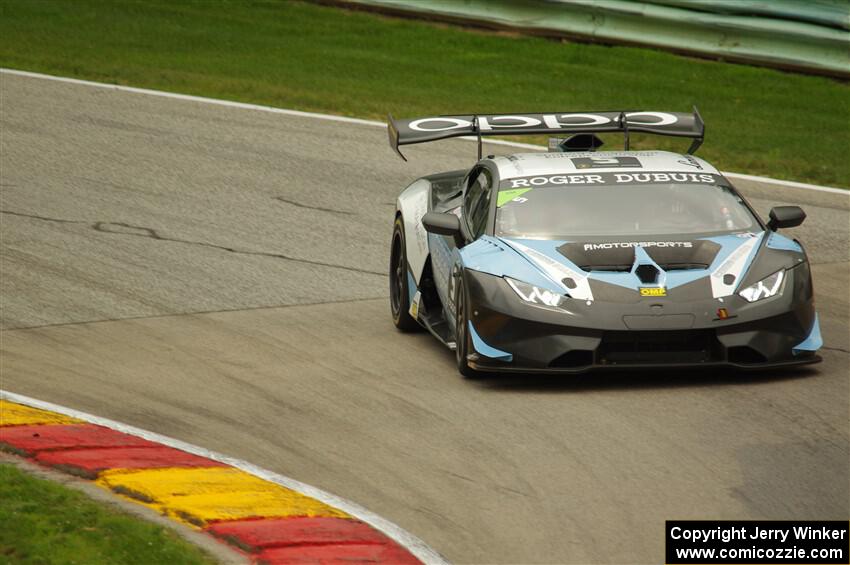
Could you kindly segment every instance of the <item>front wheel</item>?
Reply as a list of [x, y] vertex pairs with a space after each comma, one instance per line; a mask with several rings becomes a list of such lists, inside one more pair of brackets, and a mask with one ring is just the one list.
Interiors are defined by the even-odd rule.
[[395, 221], [392, 239], [389, 274], [390, 290], [390, 300], [391, 312], [394, 324], [399, 330], [407, 332], [414, 331], [420, 327], [416, 320], [409, 314], [410, 302], [407, 261], [406, 260], [404, 227], [401, 216], [398, 216]]
[[468, 363], [467, 356], [470, 351], [470, 338], [468, 330], [468, 315], [467, 311], [465, 287], [463, 281], [463, 277], [461, 273], [457, 273], [457, 281], [455, 295], [455, 336], [456, 348], [455, 348], [457, 368], [461, 375], [465, 378], [473, 378], [478, 376], [478, 372], [470, 367]]

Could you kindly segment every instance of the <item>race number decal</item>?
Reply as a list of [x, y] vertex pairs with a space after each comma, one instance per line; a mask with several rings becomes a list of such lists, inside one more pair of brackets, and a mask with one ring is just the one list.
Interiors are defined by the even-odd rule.
[[636, 157], [628, 156], [622, 156], [618, 157], [590, 157], [572, 158], [571, 160], [577, 169], [613, 168], [641, 168], [641, 163]]

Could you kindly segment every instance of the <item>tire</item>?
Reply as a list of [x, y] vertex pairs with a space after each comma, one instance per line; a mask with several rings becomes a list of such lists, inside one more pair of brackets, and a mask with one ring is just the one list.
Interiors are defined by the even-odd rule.
[[389, 273], [391, 315], [395, 326], [403, 332], [411, 332], [422, 328], [409, 313], [410, 304], [408, 278], [408, 267], [406, 258], [404, 228], [400, 214], [395, 221], [392, 238]]
[[462, 274], [457, 280], [455, 295], [455, 337], [456, 347], [455, 349], [457, 368], [460, 374], [465, 378], [469, 379], [478, 377], [480, 373], [470, 367], [467, 360], [467, 356], [470, 351], [470, 343], [471, 339], [468, 333], [468, 314], [465, 287]]

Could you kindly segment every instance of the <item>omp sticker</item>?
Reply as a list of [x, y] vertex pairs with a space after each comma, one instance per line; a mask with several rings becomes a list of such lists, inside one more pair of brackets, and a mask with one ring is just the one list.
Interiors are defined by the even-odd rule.
[[666, 288], [662, 287], [641, 287], [639, 290], [640, 295], [643, 297], [664, 297], [667, 295]]
[[521, 188], [515, 189], [503, 190], [499, 191], [497, 198], [497, 207], [501, 207], [508, 202], [513, 200], [518, 197], [532, 189], [530, 188]]

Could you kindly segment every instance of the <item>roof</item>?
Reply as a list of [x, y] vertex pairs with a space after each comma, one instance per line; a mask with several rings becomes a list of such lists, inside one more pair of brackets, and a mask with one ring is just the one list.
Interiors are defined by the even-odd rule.
[[[555, 174], [584, 173], [648, 172], [696, 172], [714, 174], [721, 174], [716, 168], [698, 157], [665, 151], [603, 151], [599, 152], [548, 152], [520, 153], [507, 156], [500, 156], [490, 159], [496, 164], [501, 179], [529, 176]], [[633, 166], [628, 160], [623, 160], [610, 168], [601, 160], [629, 157], [635, 158]]]

